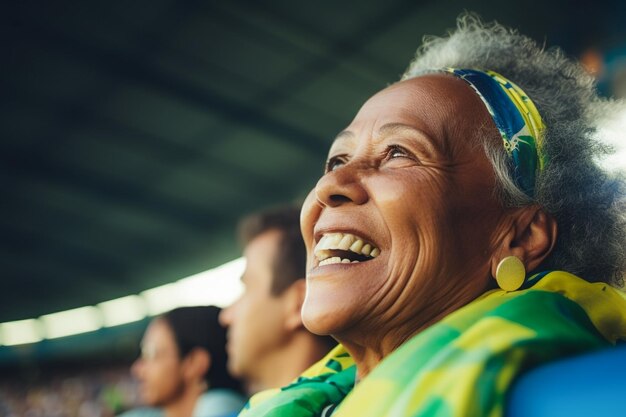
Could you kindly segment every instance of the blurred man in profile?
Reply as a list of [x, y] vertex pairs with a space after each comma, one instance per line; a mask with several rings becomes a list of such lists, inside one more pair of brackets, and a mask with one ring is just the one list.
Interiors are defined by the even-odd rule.
[[336, 343], [332, 338], [314, 335], [304, 328], [300, 312], [305, 296], [305, 282], [306, 254], [299, 223], [300, 208], [284, 207], [254, 214], [242, 220], [239, 226], [239, 236], [243, 244], [246, 266], [242, 279], [245, 289], [243, 295], [231, 306], [223, 310], [220, 316], [221, 323], [228, 327], [228, 337], [227, 350], [229, 355], [228, 368], [232, 374], [246, 381], [248, 392], [252, 394], [261, 390], [280, 387], [288, 384], [306, 369], [325, 355]]

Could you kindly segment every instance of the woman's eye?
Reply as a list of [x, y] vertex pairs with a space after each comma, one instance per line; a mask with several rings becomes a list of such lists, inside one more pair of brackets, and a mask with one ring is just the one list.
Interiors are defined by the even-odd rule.
[[396, 145], [391, 145], [387, 150], [387, 158], [389, 159], [407, 157], [411, 157], [410, 153], [400, 146]]
[[325, 172], [328, 172], [333, 171], [341, 166], [345, 163], [344, 158], [341, 156], [333, 156], [335, 157], [331, 157], [326, 161]]

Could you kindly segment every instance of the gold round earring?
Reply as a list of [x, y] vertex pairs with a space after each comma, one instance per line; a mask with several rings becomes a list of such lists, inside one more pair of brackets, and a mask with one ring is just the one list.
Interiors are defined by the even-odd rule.
[[514, 256], [509, 256], [502, 259], [498, 265], [496, 271], [496, 280], [500, 288], [508, 292], [517, 290], [522, 286], [525, 280], [526, 272], [525, 267], [521, 260]]

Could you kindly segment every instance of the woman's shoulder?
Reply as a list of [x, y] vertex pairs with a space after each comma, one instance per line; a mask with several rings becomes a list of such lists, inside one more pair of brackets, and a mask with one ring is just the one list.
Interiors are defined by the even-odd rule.
[[193, 417], [223, 417], [235, 415], [242, 409], [246, 402], [246, 398], [241, 394], [233, 390], [227, 389], [211, 389], [198, 398], [194, 412]]
[[118, 417], [164, 417], [164, 414], [162, 410], [155, 408], [141, 407], [139, 408], [131, 409], [117, 416]]

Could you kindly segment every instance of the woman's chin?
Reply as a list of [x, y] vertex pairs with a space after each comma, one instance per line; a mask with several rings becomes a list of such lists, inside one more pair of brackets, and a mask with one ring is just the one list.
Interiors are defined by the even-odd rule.
[[[318, 335], [336, 335], [340, 334], [353, 323], [358, 311], [349, 312], [345, 305], [343, 306], [333, 297], [313, 296], [309, 293], [305, 299], [301, 313], [304, 326], [311, 332]], [[344, 300], [344, 304], [349, 304], [348, 300]]]
[[328, 323], [331, 319], [328, 314], [324, 314], [318, 305], [312, 306], [305, 301], [302, 308], [302, 320], [305, 327], [311, 332], [318, 335], [330, 335], [330, 329], [332, 323]]
[[304, 326], [311, 332], [318, 335], [328, 335], [336, 333], [338, 326], [337, 306], [330, 305], [331, 303], [318, 300], [312, 300], [308, 296], [302, 307], [302, 318]]

